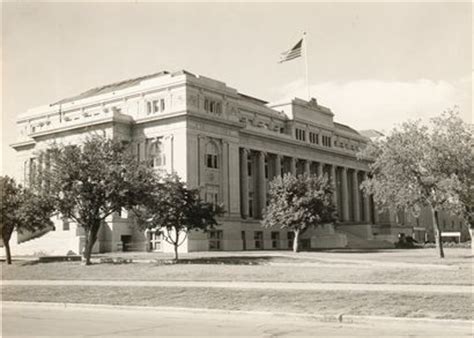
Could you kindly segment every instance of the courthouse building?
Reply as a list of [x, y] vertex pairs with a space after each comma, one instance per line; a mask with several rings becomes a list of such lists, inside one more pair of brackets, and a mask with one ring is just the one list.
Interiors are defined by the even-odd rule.
[[[218, 222], [222, 225], [209, 233], [192, 232], [180, 249], [184, 251], [280, 249], [291, 248], [292, 233], [278, 228], [264, 230], [260, 223], [268, 198], [269, 181], [283, 173], [301, 174], [305, 173], [326, 174], [336, 186], [335, 200], [340, 220], [336, 225], [330, 224], [305, 233], [301, 245], [306, 248], [381, 247], [389, 245], [400, 231], [413, 231], [409, 225], [398, 225], [389, 213], [377, 213], [372, 199], [363, 195], [358, 186], [367, 176], [369, 163], [356, 159], [356, 153], [369, 140], [350, 127], [335, 121], [333, 112], [313, 99], [307, 101], [297, 98], [277, 103], [271, 103], [243, 94], [222, 82], [185, 71], [157, 73], [93, 89], [49, 105], [29, 110], [18, 118], [18, 141], [12, 145], [17, 152], [17, 179], [27, 185], [33, 170], [47, 170], [49, 163], [47, 156], [37, 156], [39, 150], [47, 149], [51, 143], [78, 143], [92, 133], [99, 133], [130, 142], [139, 160], [146, 160], [151, 167], [177, 173], [191, 187], [199, 187], [206, 202], [223, 203], [226, 213]], [[101, 229], [95, 250], [102, 252], [122, 250], [170, 250], [157, 231], [141, 232], [133, 226], [133, 218], [124, 210], [111, 216]], [[79, 253], [83, 244], [82, 232], [75, 224], [57, 214], [54, 218], [55, 227], [40, 236], [36, 234], [18, 235], [15, 253]]]

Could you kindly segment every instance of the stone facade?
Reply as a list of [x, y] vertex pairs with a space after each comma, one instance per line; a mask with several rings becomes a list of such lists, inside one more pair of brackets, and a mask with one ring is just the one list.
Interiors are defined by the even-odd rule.
[[[221, 227], [209, 233], [192, 232], [180, 251], [284, 249], [290, 248], [291, 233], [278, 229], [263, 229], [259, 223], [267, 203], [268, 182], [275, 176], [288, 172], [295, 174], [308, 173], [327, 174], [336, 189], [335, 200], [342, 223], [360, 231], [355, 235], [373, 241], [372, 224], [380, 224], [380, 214], [375, 210], [372, 199], [362, 194], [358, 186], [367, 177], [368, 163], [356, 159], [356, 152], [369, 140], [351, 128], [334, 121], [334, 113], [313, 99], [308, 102], [297, 98], [286, 102], [272, 104], [240, 93], [222, 82], [183, 71], [173, 73], [163, 72], [94, 89], [74, 97], [50, 105], [30, 110], [18, 117], [19, 139], [13, 146], [17, 151], [17, 179], [27, 185], [33, 170], [47, 170], [49, 160], [35, 156], [38, 150], [46, 149], [52, 142], [65, 143], [78, 143], [87, 135], [95, 132], [130, 142], [138, 158], [146, 161], [155, 168], [175, 172], [192, 187], [199, 187], [205, 201], [224, 204], [226, 214], [220, 219]], [[121, 250], [149, 250], [168, 251], [172, 249], [160, 238], [159, 233], [137, 231], [125, 211], [112, 216], [101, 230], [96, 250], [103, 252]], [[351, 232], [329, 225], [303, 236], [303, 247], [345, 247]], [[60, 231], [73, 252], [81, 251], [81, 231], [72, 223], [58, 218], [55, 222], [55, 237]], [[38, 243], [53, 235], [49, 233], [34, 241]]]

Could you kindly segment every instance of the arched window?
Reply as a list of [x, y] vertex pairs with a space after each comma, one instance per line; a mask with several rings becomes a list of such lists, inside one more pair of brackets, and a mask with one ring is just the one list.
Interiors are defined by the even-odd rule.
[[217, 169], [219, 168], [218, 161], [218, 148], [216, 144], [212, 142], [209, 142], [206, 147], [206, 166], [209, 168]]
[[148, 157], [149, 165], [154, 168], [158, 168], [166, 165], [166, 157], [165, 155], [163, 142], [162, 138], [156, 138], [158, 139], [152, 141], [149, 146], [148, 153]]

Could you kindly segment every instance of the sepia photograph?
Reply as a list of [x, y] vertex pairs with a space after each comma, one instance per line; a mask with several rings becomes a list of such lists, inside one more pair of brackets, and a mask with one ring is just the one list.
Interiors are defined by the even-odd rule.
[[160, 337], [473, 337], [474, 134], [472, 95], [473, 53], [473, 5], [471, 1], [262, 2], [65, 1], [5, 1], [1, 5], [1, 120], [0, 195], [1, 337], [155, 336]]

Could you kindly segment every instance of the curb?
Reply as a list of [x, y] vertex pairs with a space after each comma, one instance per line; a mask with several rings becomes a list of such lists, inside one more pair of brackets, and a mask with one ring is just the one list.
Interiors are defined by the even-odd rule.
[[319, 321], [324, 322], [352, 323], [383, 322], [391, 321], [411, 323], [433, 323], [447, 325], [458, 325], [463, 326], [465, 325], [472, 326], [474, 321], [455, 319], [440, 319], [424, 318], [402, 317], [374, 316], [365, 316], [338, 314], [338, 315], [307, 314], [303, 313], [281, 312], [255, 311], [214, 309], [202, 308], [175, 307], [161, 306], [145, 306], [123, 305], [96, 304], [78, 303], [37, 302], [7, 301], [2, 301], [2, 309], [5, 306], [24, 306], [37, 307], [60, 308], [65, 309], [70, 308], [74, 309], [117, 310], [127, 311], [134, 310], [153, 312], [162, 312], [182, 314], [183, 312], [200, 315], [212, 314], [217, 315], [236, 315], [282, 317], [288, 317]]

